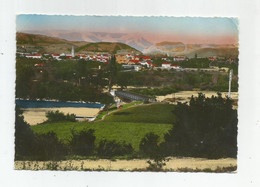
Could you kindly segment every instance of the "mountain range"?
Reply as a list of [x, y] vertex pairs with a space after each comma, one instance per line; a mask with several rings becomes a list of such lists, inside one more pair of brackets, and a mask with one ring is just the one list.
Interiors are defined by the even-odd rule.
[[[73, 32], [61, 30], [42, 30], [40, 31], [36, 30], [34, 31], [25, 31], [28, 32], [33, 33], [41, 37], [32, 41], [27, 39], [27, 43], [31, 41], [35, 44], [44, 43], [41, 41], [49, 42], [49, 47], [52, 51], [55, 48], [60, 47], [60, 51], [70, 49], [73, 44], [76, 48], [81, 46], [80, 50], [75, 49], [79, 52], [81, 50], [86, 51], [86, 50], [93, 51], [100, 51], [115, 52], [115, 49], [127, 49], [130, 51], [134, 51], [136, 48], [136, 51], [141, 52], [148, 55], [151, 54], [162, 54], [170, 56], [181, 56], [194, 57], [196, 53], [200, 57], [218, 56], [225, 57], [238, 57], [238, 45], [228, 44], [185, 44], [181, 42], [161, 41], [163, 42], [155, 43], [147, 40], [143, 34], [139, 33], [119, 33], [97, 32], [79, 32], [81, 31]], [[17, 39], [19, 45], [22, 41], [24, 36], [30, 34], [20, 33], [20, 35], [25, 35]], [[52, 37], [52, 39], [47, 39], [46, 36]], [[81, 47], [83, 46], [87, 47], [84, 49]], [[59, 46], [61, 42], [63, 45]]]
[[48, 36], [61, 38], [70, 41], [84, 41], [92, 43], [97, 42], [114, 42], [123, 43], [128, 45], [140, 51], [142, 51], [148, 47], [152, 46], [154, 44], [146, 40], [142, 34], [136, 33], [118, 33], [98, 32], [72, 32], [60, 30], [36, 30], [34, 31], [25, 31], [25, 33], [35, 34], [39, 34]]

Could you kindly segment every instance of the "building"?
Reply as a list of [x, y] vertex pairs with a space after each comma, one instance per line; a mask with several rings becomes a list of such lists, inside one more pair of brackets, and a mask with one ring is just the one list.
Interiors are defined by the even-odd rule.
[[177, 62], [181, 61], [185, 61], [187, 59], [184, 57], [174, 57], [173, 60]]
[[74, 46], [72, 46], [71, 56], [74, 57], [75, 57], [74, 50]]
[[171, 69], [180, 69], [180, 66], [178, 65], [171, 65], [171, 67], [170, 65]]
[[162, 68], [171, 68], [171, 63], [162, 63]]
[[208, 59], [211, 61], [215, 61], [218, 60], [214, 57], [209, 57]]
[[41, 59], [42, 57], [42, 55], [36, 54], [37, 55], [28, 54], [30, 55], [26, 55], [26, 58]]

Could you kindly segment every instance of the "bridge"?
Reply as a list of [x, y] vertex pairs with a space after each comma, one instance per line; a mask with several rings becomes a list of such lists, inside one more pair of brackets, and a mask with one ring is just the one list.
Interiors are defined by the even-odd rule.
[[134, 93], [130, 92], [122, 91], [115, 91], [115, 96], [125, 99], [135, 101], [153, 102], [156, 101], [154, 98], [149, 97]]

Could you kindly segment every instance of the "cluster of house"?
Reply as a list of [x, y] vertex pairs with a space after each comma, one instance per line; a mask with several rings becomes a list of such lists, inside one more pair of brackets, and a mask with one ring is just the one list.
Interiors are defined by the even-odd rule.
[[[185, 57], [173, 57], [173, 61], [177, 62], [184, 61], [188, 61], [189, 59]], [[166, 57], [162, 57], [161, 60], [169, 62], [172, 61], [170, 59]]]
[[[80, 59], [84, 59], [92, 61], [96, 61], [106, 63], [108, 63], [108, 61], [111, 57], [111, 55], [106, 55], [108, 54], [102, 55], [104, 54], [91, 55], [79, 54], [75, 56], [79, 58]], [[65, 57], [69, 59], [76, 57], [70, 54], [54, 54], [50, 53], [52, 54], [44, 54], [44, 56], [50, 56], [55, 59], [57, 60], [61, 60], [63, 56], [64, 57]], [[41, 59], [43, 58], [43, 55], [39, 54], [26, 54], [25, 56], [26, 58]]]

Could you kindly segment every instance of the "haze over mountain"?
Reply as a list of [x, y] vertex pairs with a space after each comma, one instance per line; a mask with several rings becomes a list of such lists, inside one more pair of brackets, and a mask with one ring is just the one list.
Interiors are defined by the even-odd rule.
[[[40, 31], [29, 31], [33, 33], [55, 37], [55, 40], [59, 39], [59, 40], [64, 42], [68, 44], [73, 41], [74, 45], [79, 46], [77, 43], [83, 44], [90, 43], [97, 43], [104, 47], [105, 45], [99, 42], [103, 42], [120, 43], [125, 44], [145, 54], [166, 54], [170, 56], [181, 56], [194, 57], [195, 53], [201, 57], [218, 56], [228, 57], [230, 56], [234, 57], [238, 56], [238, 45], [232, 44], [187, 44], [180, 42], [164, 41], [157, 43], [153, 43], [145, 39], [145, 36], [139, 33], [119, 33], [97, 32], [71, 32], [67, 31], [57, 30], [49, 31], [44, 30]], [[105, 46], [106, 50], [111, 52], [114, 51], [115, 45], [111, 46], [114, 49], [108, 50], [108, 45]], [[126, 47], [120, 45], [120, 50]], [[89, 50], [93, 50], [95, 48], [88, 48]]]
[[17, 44], [17, 48], [21, 51], [25, 50], [24, 46], [26, 46], [33, 49], [33, 50], [37, 50], [38, 53], [69, 53], [71, 50], [72, 46], [74, 46], [77, 53], [96, 52], [107, 52], [112, 54], [117, 53], [118, 50], [125, 50], [129, 52], [132, 52], [140, 54], [140, 51], [136, 50], [136, 49], [129, 46], [127, 44], [115, 42], [97, 42], [91, 43], [93, 42], [77, 41], [70, 41], [56, 37], [52, 37], [44, 35], [23, 33], [18, 32], [16, 35]]
[[154, 44], [153, 43], [145, 39], [145, 38], [142, 34], [136, 33], [118, 33], [98, 32], [79, 32], [81, 31], [75, 32], [59, 30], [34, 30], [32, 31], [25, 31], [25, 33], [38, 34], [46, 35], [48, 36], [61, 38], [70, 41], [77, 41], [96, 42], [118, 42], [126, 44], [140, 51], [142, 51], [148, 47], [152, 46]]

